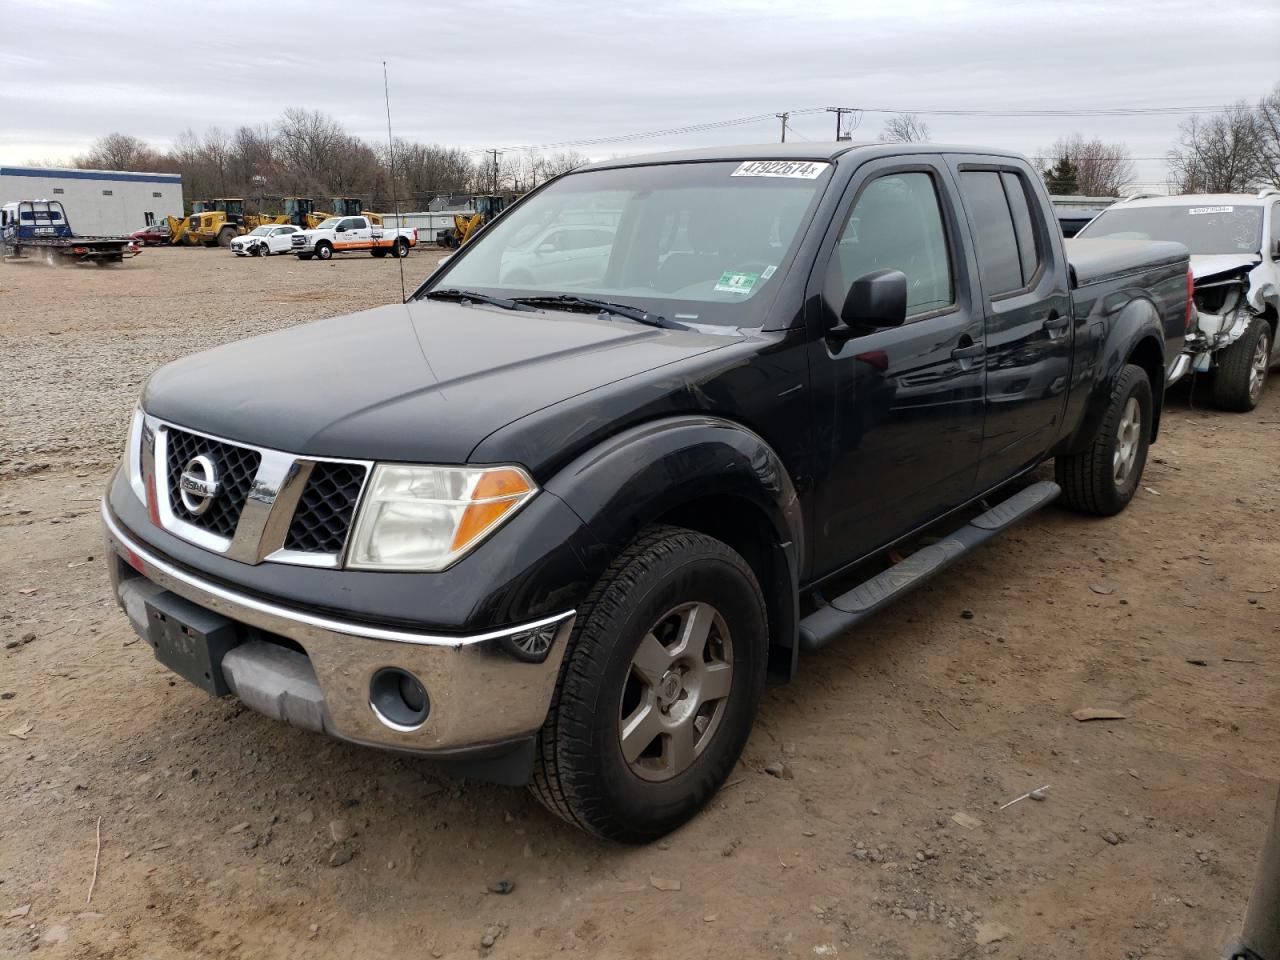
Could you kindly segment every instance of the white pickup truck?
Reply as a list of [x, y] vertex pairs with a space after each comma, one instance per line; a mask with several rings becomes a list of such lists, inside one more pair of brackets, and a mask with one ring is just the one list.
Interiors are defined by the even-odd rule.
[[412, 228], [388, 228], [374, 225], [367, 216], [330, 217], [314, 229], [293, 233], [291, 251], [301, 260], [319, 259], [328, 261], [336, 253], [367, 251], [377, 258], [385, 256], [404, 257], [418, 242], [417, 230]]

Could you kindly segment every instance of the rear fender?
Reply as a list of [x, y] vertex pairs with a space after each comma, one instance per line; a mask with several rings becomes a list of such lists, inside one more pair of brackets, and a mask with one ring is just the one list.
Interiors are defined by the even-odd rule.
[[576, 458], [543, 487], [564, 501], [582, 520], [598, 543], [598, 548], [582, 558], [592, 579], [601, 576], [615, 557], [647, 526], [666, 521], [714, 535], [736, 548], [753, 567], [765, 598], [770, 620], [770, 674], [775, 679], [788, 679], [793, 673], [797, 654], [799, 559], [803, 554], [803, 527], [799, 501], [785, 465], [764, 439], [741, 425], [716, 417], [689, 415], [654, 420], [621, 432]]
[[1153, 403], [1152, 441], [1156, 440], [1164, 399], [1165, 375], [1165, 334], [1159, 309], [1145, 293], [1137, 294], [1130, 290], [1122, 290], [1108, 295], [1106, 300], [1129, 300], [1112, 314], [1106, 316], [1107, 302], [1102, 303], [1103, 319], [1091, 317], [1085, 328], [1089, 333], [1100, 332], [1102, 338], [1092, 346], [1094, 374], [1080, 423], [1056, 452], [1075, 453], [1084, 451], [1092, 442], [1107, 411], [1116, 381], [1125, 366], [1131, 363], [1143, 367], [1151, 383]]

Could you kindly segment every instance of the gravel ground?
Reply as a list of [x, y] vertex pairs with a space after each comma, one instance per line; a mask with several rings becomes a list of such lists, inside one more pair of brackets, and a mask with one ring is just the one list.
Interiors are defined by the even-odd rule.
[[[1173, 397], [1140, 494], [1122, 517], [1093, 522], [1050, 507], [840, 642], [804, 660], [796, 683], [768, 691], [742, 762], [708, 810], [664, 842], [637, 849], [597, 843], [560, 824], [522, 792], [450, 778], [428, 763], [345, 745], [275, 723], [174, 680], [133, 635], [104, 583], [97, 503], [141, 382], [159, 362], [208, 345], [399, 297], [395, 263], [356, 257], [327, 264], [233, 259], [223, 251], [153, 250], [115, 270], [0, 265], [0, 957], [88, 958], [451, 957], [875, 957], [1202, 958], [1216, 955], [1239, 925], [1280, 772], [1280, 515], [1274, 494], [1280, 451], [1280, 381], [1252, 416], [1216, 414], [1184, 390]], [[1080, 723], [1074, 710], [1112, 708], [1125, 719]], [[406, 262], [411, 283], [430, 269], [426, 252]], [[1001, 805], [1047, 783], [1046, 798]]]

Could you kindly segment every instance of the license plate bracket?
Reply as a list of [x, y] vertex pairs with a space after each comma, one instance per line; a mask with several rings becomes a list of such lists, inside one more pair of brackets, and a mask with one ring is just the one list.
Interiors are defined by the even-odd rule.
[[158, 661], [178, 675], [217, 698], [231, 692], [222, 673], [222, 660], [226, 653], [242, 641], [244, 633], [243, 628], [232, 620], [196, 605], [170, 592], [164, 592], [147, 599], [145, 603], [147, 616], [147, 639]]

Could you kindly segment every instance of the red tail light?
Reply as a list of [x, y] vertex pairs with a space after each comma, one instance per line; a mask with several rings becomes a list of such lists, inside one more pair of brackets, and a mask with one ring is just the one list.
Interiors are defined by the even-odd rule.
[[413, 235], [414, 243], [417, 244], [419, 240], [418, 228], [413, 228]]
[[1194, 302], [1194, 277], [1190, 268], [1188, 268], [1186, 280], [1186, 302], [1185, 325], [1185, 332], [1190, 333], [1195, 325], [1196, 321], [1196, 312]]

